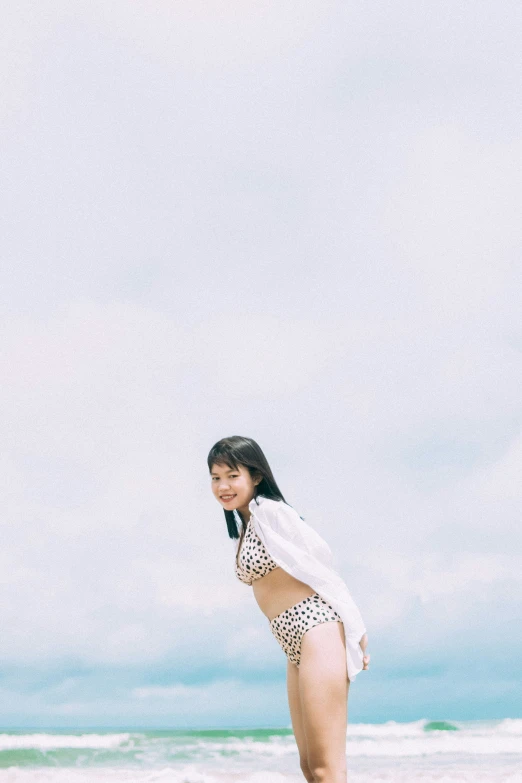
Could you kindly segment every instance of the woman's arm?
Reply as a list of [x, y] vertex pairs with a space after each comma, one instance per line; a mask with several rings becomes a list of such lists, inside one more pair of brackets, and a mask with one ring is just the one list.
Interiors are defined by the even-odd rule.
[[291, 507], [285, 508], [283, 502], [264, 499], [259, 506], [255, 506], [253, 512], [253, 525], [268, 552], [278, 565], [300, 581], [310, 586], [336, 610], [343, 620], [346, 640], [348, 673], [349, 679], [353, 680], [358, 672], [367, 667], [368, 659], [364, 657], [367, 640], [366, 628], [358, 608], [342, 578], [330, 564], [332, 553], [320, 536], [307, 525]]

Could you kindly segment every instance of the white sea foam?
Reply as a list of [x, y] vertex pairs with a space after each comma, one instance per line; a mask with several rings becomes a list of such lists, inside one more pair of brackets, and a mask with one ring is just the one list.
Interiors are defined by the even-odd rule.
[[[237, 757], [251, 762], [288, 757], [298, 753], [293, 735], [283, 736], [275, 735], [262, 742], [249, 736], [220, 738], [183, 735], [175, 739], [171, 736], [153, 738], [143, 733], [84, 733], [79, 734], [40, 733], [12, 734], [0, 734], [0, 751], [35, 749], [43, 752], [64, 749], [106, 750], [119, 751], [126, 755], [133, 750], [139, 751], [141, 760], [157, 765], [170, 760], [179, 753], [198, 761], [217, 761], [226, 757]], [[506, 719], [496, 722], [451, 722], [457, 730], [424, 730], [428, 722], [423, 720], [406, 723], [389, 722], [382, 724], [350, 724], [347, 733], [347, 753], [349, 757], [415, 757], [445, 754], [489, 755], [522, 754], [522, 719]]]
[[[235, 773], [222, 770], [216, 771], [202, 770], [191, 764], [181, 768], [166, 767], [155, 771], [110, 769], [11, 768], [0, 770], [0, 783], [299, 783], [303, 780], [301, 773], [283, 773], [276, 771], [259, 769], [255, 771]], [[512, 765], [502, 765], [482, 767], [453, 763], [450, 768], [441, 769], [422, 765], [372, 765], [366, 768], [358, 768], [349, 765], [349, 776], [352, 783], [439, 783], [522, 783], [522, 772]]]
[[501, 721], [495, 729], [497, 732], [502, 733], [514, 734], [518, 735], [522, 738], [522, 719], [510, 719], [508, 718]]
[[49, 768], [32, 769], [11, 767], [5, 770], [0, 770], [0, 783], [168, 783], [211, 783], [220, 783], [220, 779], [209, 773], [200, 771], [192, 764], [179, 769], [167, 768], [151, 771], [111, 769], [81, 769], [67, 768], [63, 769]]
[[[413, 722], [403, 723], [391, 721], [381, 724], [348, 724], [347, 738], [358, 737], [378, 738], [395, 737], [401, 738], [414, 737], [439, 736], [447, 732], [434, 730], [426, 732], [425, 728], [430, 722], [426, 719], [422, 719]], [[522, 719], [511, 719], [507, 718], [497, 722], [496, 724], [492, 721], [485, 721], [482, 725], [479, 721], [465, 722], [450, 720], [445, 722], [452, 725], [462, 733], [477, 736], [504, 735], [519, 735], [522, 739]]]
[[5, 733], [0, 735], [0, 751], [22, 749], [31, 749], [46, 750], [72, 748], [85, 749], [114, 749], [129, 741], [130, 737], [129, 733], [102, 734], [86, 733], [78, 735], [68, 735], [40, 733], [18, 735]]
[[393, 737], [417, 737], [425, 735], [424, 728], [427, 722], [424, 718], [415, 722], [401, 723], [391, 721], [381, 724], [349, 724], [347, 731], [347, 738], [366, 737], [384, 738]]
[[[0, 733], [0, 783], [297, 783], [302, 781], [296, 742], [293, 735], [243, 730], [223, 737], [223, 733], [122, 731], [118, 732]], [[447, 721], [454, 729], [437, 730], [436, 725], [423, 720], [408, 723], [350, 724], [347, 733], [347, 751], [349, 776], [352, 783], [516, 783], [522, 783], [522, 719], [505, 719], [494, 721]], [[35, 760], [39, 752], [42, 756], [41, 763]]]

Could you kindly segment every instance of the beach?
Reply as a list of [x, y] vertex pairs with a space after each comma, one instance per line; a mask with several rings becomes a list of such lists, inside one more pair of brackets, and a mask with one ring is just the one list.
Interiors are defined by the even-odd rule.
[[[296, 744], [290, 728], [259, 729], [121, 730], [1, 730], [0, 735], [0, 783], [168, 783], [221, 783], [225, 781], [247, 783], [286, 783], [305, 780], [300, 771]], [[475, 721], [431, 721], [424, 719], [409, 723], [355, 724], [348, 726], [347, 739], [348, 780], [354, 783], [392, 783], [418, 781], [425, 783], [483, 783], [487, 782], [522, 783], [522, 719]]]

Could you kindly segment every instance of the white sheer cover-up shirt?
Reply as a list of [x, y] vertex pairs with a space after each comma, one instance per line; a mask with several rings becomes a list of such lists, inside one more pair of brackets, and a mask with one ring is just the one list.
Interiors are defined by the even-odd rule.
[[309, 525], [301, 519], [297, 511], [284, 502], [267, 498], [260, 495], [248, 503], [254, 528], [269, 554], [278, 565], [297, 579], [308, 585], [330, 604], [343, 620], [346, 644], [347, 671], [350, 682], [354, 681], [357, 675], [363, 668], [363, 652], [359, 643], [366, 630], [359, 610], [342, 578], [334, 568], [332, 552], [325, 540]]

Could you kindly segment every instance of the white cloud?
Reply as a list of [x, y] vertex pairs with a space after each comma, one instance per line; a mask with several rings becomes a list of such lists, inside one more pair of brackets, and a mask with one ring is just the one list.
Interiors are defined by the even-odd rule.
[[[446, 614], [445, 619], [447, 633], [453, 627], [466, 621], [466, 613], [472, 601], [481, 606], [486, 617], [489, 603], [493, 605], [497, 599], [489, 590], [490, 586], [521, 582], [520, 556], [515, 554], [489, 554], [470, 552], [458, 552], [450, 556], [441, 552], [431, 552], [427, 553], [379, 550], [367, 553], [364, 566], [371, 572], [374, 589], [374, 598], [369, 614], [369, 623], [378, 628], [390, 627], [406, 614], [412, 599], [419, 599], [422, 604], [443, 607]], [[470, 623], [475, 621], [468, 612]]]
[[496, 502], [511, 501], [520, 501], [521, 497], [522, 477], [522, 436], [519, 436], [512, 442], [507, 450], [495, 464], [488, 470], [479, 471], [473, 481], [473, 489], [482, 501]]
[[522, 144], [518, 141], [485, 139], [458, 124], [431, 125], [417, 135], [406, 159], [403, 173], [385, 210], [383, 226], [396, 248], [393, 261], [393, 272], [415, 282], [413, 299], [423, 308], [423, 320], [427, 317], [426, 308], [430, 309], [432, 319], [448, 323], [456, 319], [468, 318], [491, 308], [491, 323], [505, 324], [506, 313], [497, 311], [499, 305], [505, 307], [506, 284], [512, 279], [513, 254], [522, 242], [522, 231], [517, 215], [517, 198], [521, 185]]
[[[225, 321], [214, 320], [195, 328], [177, 326], [174, 320], [129, 303], [103, 306], [85, 301], [71, 305], [41, 326], [34, 318], [6, 321], [3, 372], [13, 380], [1, 390], [5, 429], [6, 539], [2, 554], [5, 603], [3, 657], [7, 660], [33, 660], [72, 655], [99, 665], [155, 662], [180, 649], [180, 625], [194, 613], [208, 623], [221, 614], [226, 628], [218, 641], [228, 659], [241, 658], [248, 646], [257, 648], [259, 662], [269, 652], [269, 639], [260, 645], [261, 625], [229, 631], [234, 613], [257, 612], [253, 598], [232, 576], [233, 543], [227, 539], [223, 520], [207, 485], [205, 451], [198, 454], [190, 440], [196, 428], [195, 413], [227, 386], [228, 365], [222, 364]], [[318, 400], [347, 378], [336, 366], [352, 350], [357, 357], [372, 357], [359, 375], [349, 374], [352, 398], [364, 400], [364, 387], [374, 393], [365, 406], [352, 405], [342, 424], [363, 437], [366, 431], [397, 446], [405, 437], [415, 443], [414, 428], [426, 422], [485, 418], [495, 397], [498, 410], [509, 416], [516, 410], [519, 366], [510, 350], [496, 355], [492, 345], [469, 344], [465, 373], [457, 369], [454, 341], [423, 358], [422, 344], [401, 329], [405, 342], [389, 370], [392, 383], [380, 386], [380, 367], [386, 365], [385, 321], [371, 324], [367, 333], [360, 322], [324, 320], [320, 325], [256, 315], [245, 330], [237, 329], [224, 353], [242, 379], [226, 397], [236, 405], [247, 398], [285, 402], [305, 386], [315, 387]], [[356, 561], [361, 579], [350, 585], [373, 629], [385, 628], [402, 616], [413, 597], [425, 601], [458, 594], [476, 578], [488, 585], [514, 578], [516, 567], [499, 557], [473, 551], [473, 545], [448, 562], [434, 550], [420, 551], [422, 530], [434, 532], [439, 520], [432, 489], [425, 493], [406, 480], [402, 469], [354, 452], [349, 500], [364, 521], [351, 535], [355, 547], [347, 550], [341, 498], [332, 496], [327, 507], [313, 508], [315, 492], [325, 495], [327, 471], [310, 485], [305, 474], [296, 506], [339, 548], [339, 564], [350, 574]], [[441, 509], [477, 508], [486, 496], [493, 505], [520, 497], [518, 444], [450, 489], [440, 487]], [[198, 367], [213, 391], [205, 391], [194, 407], [185, 407], [179, 381], [188, 365]], [[337, 427], [325, 405], [306, 426]], [[398, 528], [409, 533], [384, 556], [375, 544], [395, 541]], [[421, 373], [412, 386], [407, 363], [414, 351]], [[208, 647], [209, 626], [196, 632], [199, 646]], [[331, 457], [317, 445], [315, 459], [327, 466]], [[461, 610], [454, 601], [450, 610], [462, 622]], [[494, 379], [486, 372], [492, 361], [497, 363]], [[388, 400], [395, 408], [390, 422]]]
[[[205, 461], [208, 448], [224, 434], [249, 433], [264, 447], [286, 497], [329, 539], [374, 635], [387, 639], [420, 610], [439, 626], [441, 651], [457, 628], [477, 629], [505, 597], [506, 614], [516, 612], [513, 585], [519, 585], [521, 475], [520, 226], [518, 215], [522, 150], [518, 136], [518, 41], [507, 21], [520, 7], [508, 2], [501, 17], [489, 2], [469, 12], [446, 2], [443, 13], [405, 1], [368, 12], [365, 4], [242, 4], [96, 3], [5, 8], [10, 87], [4, 106], [5, 230], [0, 406], [3, 537], [0, 559], [2, 661], [9, 663], [79, 661], [89, 666], [153, 666], [164, 660], [242, 667], [250, 650], [258, 668], [279, 654], [251, 593], [236, 581], [222, 513], [210, 493]], [[88, 708], [74, 693], [62, 709], [78, 717]]]

